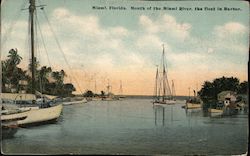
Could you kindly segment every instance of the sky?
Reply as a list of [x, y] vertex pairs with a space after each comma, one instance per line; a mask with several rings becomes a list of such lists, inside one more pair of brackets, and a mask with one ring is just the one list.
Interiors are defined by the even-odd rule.
[[[248, 49], [249, 41], [248, 37], [249, 31], [249, 7], [247, 2], [242, 1], [148, 1], [120, 0], [116, 1], [104, 0], [38, 0], [35, 5], [46, 5], [43, 10], [37, 8], [37, 35], [37, 42], [47, 45], [37, 44], [38, 49], [36, 53], [41, 66], [45, 65], [50, 66], [55, 70], [65, 69], [67, 76], [65, 81], [73, 83], [77, 89], [76, 93], [81, 93], [88, 89], [99, 92], [106, 89], [108, 82], [112, 87], [112, 92], [119, 95], [121, 81], [123, 94], [132, 95], [152, 95], [154, 91], [156, 66], [160, 64], [163, 43], [165, 47], [169, 82], [174, 81], [176, 95], [189, 95], [189, 87], [196, 90], [201, 88], [204, 81], [211, 81], [222, 76], [239, 78], [241, 82], [247, 80]], [[19, 54], [24, 58], [19, 67], [27, 68], [27, 62], [30, 58], [28, 28], [28, 0], [4, 0], [1, 5], [1, 59], [5, 60], [10, 49], [17, 48]], [[108, 6], [124, 8], [127, 10], [110, 10]], [[163, 10], [163, 7], [176, 8], [178, 10]], [[143, 8], [146, 10], [132, 10], [131, 7]], [[93, 9], [93, 7], [104, 7], [108, 9]], [[223, 10], [226, 8], [235, 8], [235, 10]], [[153, 10], [154, 6], [162, 10]], [[216, 9], [210, 11], [204, 7]], [[204, 9], [198, 11], [196, 7]]]

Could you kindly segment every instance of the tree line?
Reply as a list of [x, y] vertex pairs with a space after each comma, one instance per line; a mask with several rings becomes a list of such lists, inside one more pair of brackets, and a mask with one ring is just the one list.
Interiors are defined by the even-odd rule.
[[217, 96], [220, 92], [225, 91], [232, 91], [239, 95], [242, 94], [243, 94], [247, 95], [248, 89], [248, 82], [246, 81], [244, 81], [240, 83], [239, 79], [235, 77], [226, 77], [222, 76], [224, 77], [214, 79], [211, 83], [210, 81], [205, 81], [201, 89], [198, 93], [200, 97], [203, 102], [215, 101], [217, 100]]
[[[2, 92], [13, 92], [17, 93], [21, 91], [25, 91], [26, 93], [30, 93], [32, 92], [31, 77], [31, 64], [29, 64], [29, 69], [25, 70], [17, 66], [22, 62], [22, 57], [18, 54], [18, 50], [16, 49], [10, 49], [6, 60], [1, 60], [2, 70]], [[35, 90], [36, 90], [44, 94], [48, 94], [53, 95], [64, 97], [67, 96], [71, 96], [73, 91], [75, 91], [75, 86], [71, 83], [64, 83], [64, 78], [67, 76], [64, 70], [57, 71], [53, 71], [51, 67], [45, 66], [41, 66], [35, 57], [34, 69], [35, 67]]]

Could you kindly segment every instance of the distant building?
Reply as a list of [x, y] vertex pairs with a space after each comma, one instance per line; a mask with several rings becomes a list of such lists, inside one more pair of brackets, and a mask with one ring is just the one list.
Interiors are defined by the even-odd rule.
[[217, 97], [218, 101], [224, 103], [225, 106], [228, 106], [230, 104], [235, 103], [237, 99], [236, 98], [236, 93], [232, 91], [223, 91], [221, 92], [217, 95]]

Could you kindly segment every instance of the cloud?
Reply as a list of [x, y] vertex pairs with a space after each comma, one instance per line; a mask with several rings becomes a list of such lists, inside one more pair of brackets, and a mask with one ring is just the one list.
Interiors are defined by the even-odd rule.
[[227, 23], [221, 26], [216, 26], [215, 28], [215, 32], [214, 32], [217, 36], [221, 38], [225, 38], [229, 36], [230, 35], [238, 35], [246, 33], [248, 29], [242, 24], [235, 22], [230, 22], [228, 23]]
[[139, 18], [139, 22], [140, 24], [147, 33], [164, 33], [168, 35], [171, 35], [171, 37], [182, 40], [187, 39], [185, 38], [189, 37], [190, 30], [192, 26], [188, 23], [178, 23], [174, 17], [166, 14], [164, 14], [164, 15], [153, 21], [148, 16], [142, 15]]
[[149, 49], [156, 48], [158, 49], [162, 44], [163, 43], [161, 39], [156, 35], [151, 34], [147, 34], [137, 39], [139, 40], [136, 41], [136, 45], [141, 49], [146, 49], [151, 48]]
[[240, 23], [236, 22], [228, 22], [223, 25], [219, 25], [215, 26], [211, 37], [213, 40], [212, 39], [210, 43], [212, 48], [213, 46], [214, 50], [214, 51], [221, 52], [227, 50], [227, 53], [237, 53], [241, 55], [245, 55], [247, 51], [248, 47], [248, 41], [249, 43], [248, 34], [248, 30], [246, 26]]
[[129, 35], [129, 31], [123, 27], [120, 26], [116, 27], [110, 28], [110, 31], [113, 36], [121, 37], [124, 36], [128, 36]]
[[148, 33], [158, 33], [160, 30], [160, 28], [156, 23], [152, 23], [154, 22], [148, 17], [144, 15], [142, 15], [139, 17], [139, 21], [140, 23], [143, 27]]

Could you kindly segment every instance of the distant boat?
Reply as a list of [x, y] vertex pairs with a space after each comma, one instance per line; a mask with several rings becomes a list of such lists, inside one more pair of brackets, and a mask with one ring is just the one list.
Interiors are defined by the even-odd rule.
[[211, 117], [215, 117], [223, 115], [224, 111], [223, 109], [213, 108], [209, 108], [208, 111], [209, 112]]
[[120, 81], [120, 92], [119, 90], [120, 94], [118, 98], [120, 100], [124, 99], [125, 97], [123, 94], [123, 92], [122, 81]]
[[161, 62], [160, 71], [158, 69], [158, 65], [157, 68], [155, 80], [155, 93], [153, 104], [158, 105], [169, 105], [177, 103], [173, 95], [174, 87], [173, 80], [172, 83], [172, 93], [168, 82], [167, 69], [165, 61], [165, 55], [164, 44], [163, 46], [162, 58]]
[[[27, 116], [24, 120], [18, 120], [17, 122], [18, 126], [20, 125], [24, 126], [29, 125], [34, 125], [42, 123], [46, 123], [50, 121], [56, 121], [59, 117], [62, 111], [62, 104], [54, 103], [51, 101], [46, 102], [44, 101], [45, 97], [42, 97], [43, 101], [40, 101], [40, 105], [37, 104], [37, 100], [35, 94], [36, 94], [35, 85], [35, 59], [34, 55], [35, 51], [34, 36], [36, 34], [34, 31], [34, 23], [36, 12], [35, 14], [36, 10], [35, 0], [30, 0], [29, 13], [29, 25], [30, 31], [29, 29], [30, 34], [31, 54], [31, 69], [32, 77], [31, 75], [32, 83], [32, 94], [30, 94], [36, 98], [32, 99], [32, 103], [28, 105], [27, 104], [25, 108], [21, 108], [24, 110], [28, 110], [30, 111], [25, 111], [21, 113]], [[18, 113], [15, 113], [4, 116], [1, 116], [1, 118], [6, 117], [15, 119], [16, 116], [21, 115]], [[11, 94], [10, 92], [10, 100], [13, 100], [15, 104], [17, 102], [16, 97], [20, 95]], [[22, 101], [28, 103], [28, 101], [26, 100]]]
[[109, 83], [109, 79], [108, 81], [107, 90], [107, 95], [105, 95], [102, 97], [102, 101], [112, 101], [119, 100], [119, 98], [115, 97], [115, 96], [112, 92], [112, 87]]
[[186, 101], [185, 106], [184, 104], [183, 108], [188, 109], [197, 109], [202, 108], [202, 103], [201, 99], [197, 96], [197, 94], [195, 90], [192, 91], [194, 91], [194, 95], [191, 99], [190, 94], [190, 87], [189, 89], [189, 97]]
[[73, 101], [63, 102], [63, 105], [69, 105], [80, 104], [87, 103], [88, 102], [86, 98], [85, 98], [81, 100]]
[[197, 109], [202, 107], [201, 104], [193, 103], [189, 101], [190, 102], [186, 102], [186, 104], [184, 108], [189, 109]]

